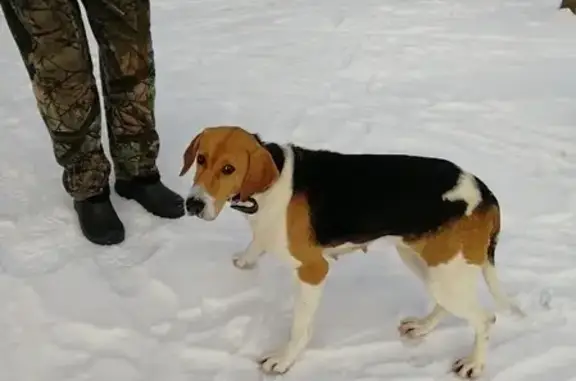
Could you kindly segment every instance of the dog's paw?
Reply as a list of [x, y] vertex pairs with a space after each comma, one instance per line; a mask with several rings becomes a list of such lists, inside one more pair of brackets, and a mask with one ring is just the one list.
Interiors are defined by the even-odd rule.
[[244, 252], [239, 252], [235, 254], [234, 254], [232, 258], [233, 263], [236, 268], [246, 270], [255, 268], [256, 266], [257, 261], [250, 260], [246, 255]]
[[402, 320], [398, 328], [399, 333], [402, 338], [413, 339], [419, 339], [427, 335], [431, 331], [431, 327], [426, 320], [414, 317], [410, 317]]
[[287, 356], [283, 355], [272, 355], [263, 358], [260, 362], [261, 369], [264, 373], [271, 374], [280, 375], [285, 373], [289, 370], [293, 363], [293, 361], [289, 360]]
[[453, 363], [451, 368], [452, 372], [461, 378], [468, 380], [478, 378], [481, 374], [485, 366], [484, 362], [477, 359], [473, 356], [470, 356], [465, 358], [459, 359]]

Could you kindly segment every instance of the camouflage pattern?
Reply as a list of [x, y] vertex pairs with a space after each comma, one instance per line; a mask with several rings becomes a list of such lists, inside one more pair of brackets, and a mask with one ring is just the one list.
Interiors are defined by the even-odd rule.
[[[81, 199], [100, 193], [108, 184], [110, 164], [104, 153], [101, 141], [101, 106], [85, 31], [78, 3], [74, 0], [0, 0], [5, 18], [27, 69], [39, 110], [51, 137], [56, 160], [63, 168], [63, 186], [75, 199]], [[155, 128], [154, 104], [155, 98], [155, 69], [150, 29], [150, 11], [149, 0], [82, 0], [90, 25], [98, 42], [104, 106], [111, 156], [117, 178], [126, 179], [136, 176], [158, 175], [156, 160], [159, 148], [159, 138]]]

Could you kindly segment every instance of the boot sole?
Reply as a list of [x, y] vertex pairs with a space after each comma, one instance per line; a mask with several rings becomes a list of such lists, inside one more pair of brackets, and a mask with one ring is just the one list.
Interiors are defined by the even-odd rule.
[[115, 237], [105, 236], [107, 237], [98, 238], [90, 236], [80, 224], [80, 229], [82, 232], [84, 237], [89, 241], [94, 244], [102, 246], [111, 246], [116, 245], [122, 243], [125, 239], [125, 232], [120, 233]]

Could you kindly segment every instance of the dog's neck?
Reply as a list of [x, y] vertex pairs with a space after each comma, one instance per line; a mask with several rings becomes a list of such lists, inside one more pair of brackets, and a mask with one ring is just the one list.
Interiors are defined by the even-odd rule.
[[273, 159], [274, 163], [277, 168], [279, 173], [281, 173], [284, 167], [285, 159], [284, 153], [280, 145], [279, 145], [275, 143], [263, 143], [264, 148], [269, 152]]

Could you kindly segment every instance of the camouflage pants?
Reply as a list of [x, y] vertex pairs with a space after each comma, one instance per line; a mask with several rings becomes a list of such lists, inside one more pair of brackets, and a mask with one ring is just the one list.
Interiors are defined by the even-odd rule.
[[[108, 184], [111, 166], [103, 150], [101, 139], [101, 106], [86, 35], [77, 0], [0, 0], [4, 15], [28, 72], [40, 114], [50, 134], [56, 160], [63, 169], [63, 185], [67, 192], [78, 200], [100, 193]], [[150, 28], [150, 11], [149, 0], [82, 0], [91, 27], [98, 43], [105, 115], [111, 155], [116, 177], [120, 179], [127, 179], [138, 176], [158, 176], [156, 161], [159, 148], [159, 138], [155, 128], [154, 104], [155, 96], [155, 70]]]

